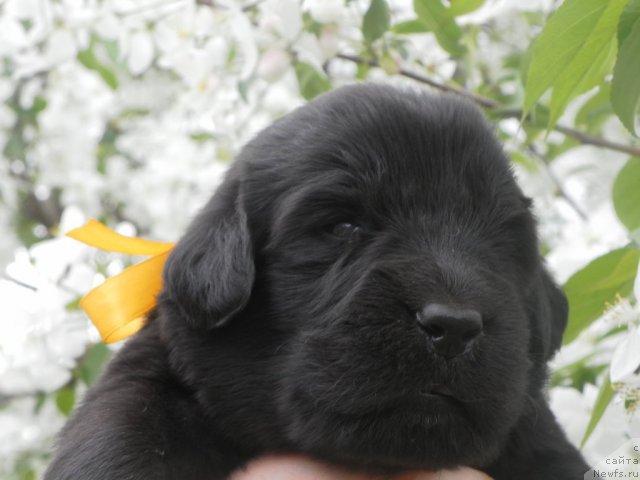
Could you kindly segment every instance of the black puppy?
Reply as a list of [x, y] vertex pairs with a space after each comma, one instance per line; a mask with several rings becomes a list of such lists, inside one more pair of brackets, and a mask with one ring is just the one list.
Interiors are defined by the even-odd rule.
[[300, 452], [327, 462], [378, 472], [470, 466], [482, 469], [499, 480], [569, 480], [581, 478], [588, 467], [562, 433], [544, 399], [547, 360], [559, 347], [567, 318], [567, 302], [542, 265], [529, 203], [515, 183], [508, 161], [490, 127], [476, 107], [454, 98], [372, 85], [345, 87], [318, 99], [276, 122], [246, 146], [221, 186], [173, 251], [164, 270], [164, 289], [146, 327], [122, 349], [64, 429], [46, 480], [150, 479], [221, 480], [250, 459], [268, 452]]

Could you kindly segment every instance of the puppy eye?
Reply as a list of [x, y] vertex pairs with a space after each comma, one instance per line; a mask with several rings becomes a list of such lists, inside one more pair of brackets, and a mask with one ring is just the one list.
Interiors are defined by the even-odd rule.
[[343, 239], [351, 239], [357, 236], [362, 232], [362, 228], [360, 226], [350, 223], [346, 222], [342, 222], [333, 226], [331, 233], [336, 236]]

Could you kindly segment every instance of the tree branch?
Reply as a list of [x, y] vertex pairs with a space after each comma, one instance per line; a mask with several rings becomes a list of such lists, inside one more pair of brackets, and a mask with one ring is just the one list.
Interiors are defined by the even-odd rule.
[[21, 287], [26, 288], [33, 291], [38, 291], [37, 287], [34, 286], [23, 282], [16, 279], [5, 274], [3, 274], [0, 278], [15, 284]]
[[[522, 118], [522, 110], [501, 110], [501, 105], [497, 102], [489, 98], [478, 95], [470, 91], [460, 87], [445, 84], [432, 79], [423, 74], [402, 67], [398, 69], [398, 74], [404, 77], [412, 79], [420, 83], [428, 85], [438, 90], [451, 93], [462, 96], [487, 109], [497, 111], [503, 118]], [[576, 139], [581, 143], [628, 154], [633, 156], [640, 157], [640, 147], [614, 142], [600, 137], [594, 136], [566, 126], [560, 125], [555, 125], [554, 130]], [[369, 60], [355, 55], [341, 54], [337, 54], [336, 58], [359, 64], [375, 67], [380, 67], [380, 64], [374, 60]]]
[[605, 139], [601, 137], [594, 136], [562, 125], [556, 125], [554, 129], [568, 136], [570, 136], [576, 139], [582, 143], [620, 152], [629, 154], [633, 156], [640, 157], [640, 148], [630, 145], [622, 144]]
[[532, 145], [527, 145], [526, 148], [532, 155], [539, 159], [545, 168], [547, 174], [556, 188], [558, 195], [564, 199], [567, 203], [578, 215], [585, 222], [589, 219], [586, 213], [578, 204], [566, 191], [559, 178], [555, 174], [552, 169], [548, 158], [543, 155]]

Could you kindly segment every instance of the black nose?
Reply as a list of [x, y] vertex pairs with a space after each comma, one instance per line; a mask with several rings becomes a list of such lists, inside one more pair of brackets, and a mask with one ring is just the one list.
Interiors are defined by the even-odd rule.
[[470, 309], [460, 309], [442, 304], [432, 303], [426, 305], [417, 315], [418, 324], [427, 336], [437, 353], [446, 358], [452, 358], [465, 352], [482, 331], [483, 324], [481, 315], [478, 311]]

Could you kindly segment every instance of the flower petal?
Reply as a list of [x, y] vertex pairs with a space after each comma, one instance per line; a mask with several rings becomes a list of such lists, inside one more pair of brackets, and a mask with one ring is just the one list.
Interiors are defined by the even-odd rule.
[[627, 336], [618, 346], [613, 355], [610, 370], [610, 376], [612, 383], [620, 382], [635, 372], [640, 366], [640, 329], [634, 329], [629, 331]]
[[633, 290], [636, 301], [640, 303], [640, 264], [639, 262], [638, 271], [635, 281]]
[[130, 51], [127, 61], [127, 65], [131, 73], [135, 75], [139, 75], [148, 69], [153, 60], [154, 54], [154, 49], [151, 37], [148, 32], [138, 31], [131, 36], [130, 43]]

